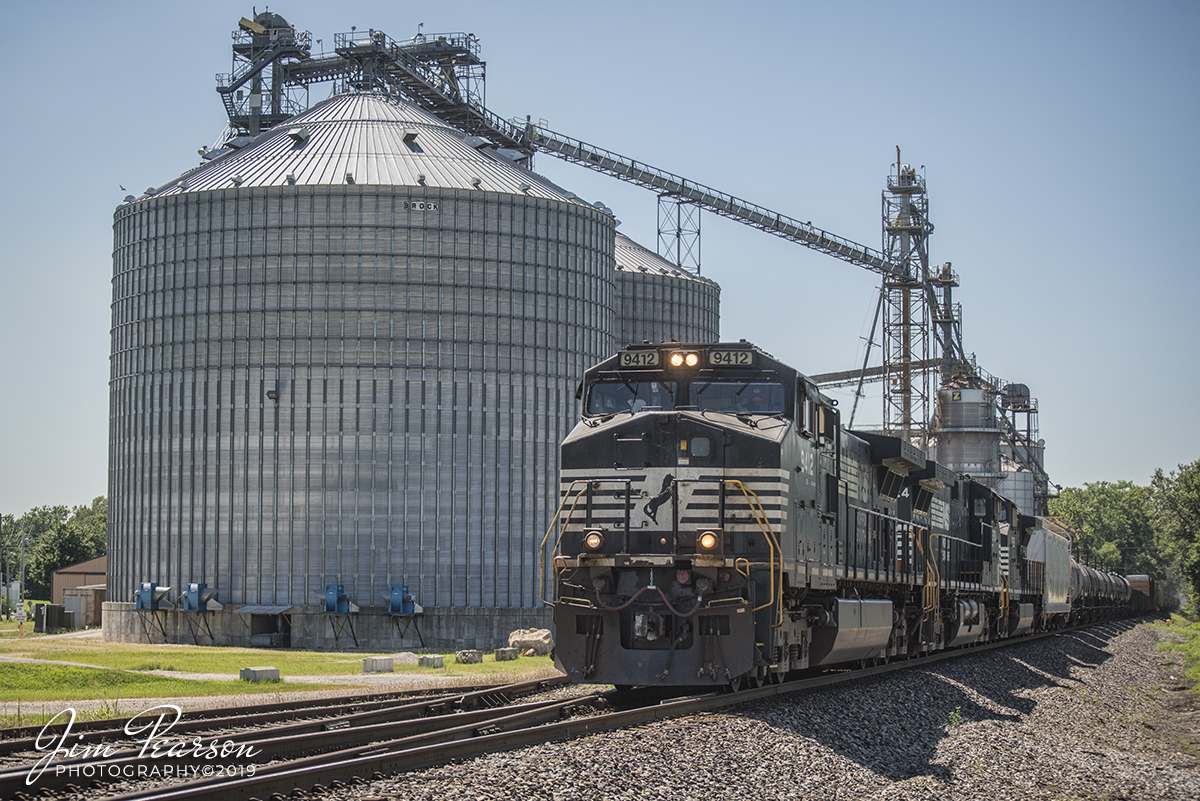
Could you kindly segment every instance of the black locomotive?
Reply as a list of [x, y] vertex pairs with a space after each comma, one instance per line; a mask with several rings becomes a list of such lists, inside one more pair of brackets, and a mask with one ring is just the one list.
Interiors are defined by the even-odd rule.
[[1153, 599], [1138, 601], [1125, 578], [1080, 567], [1071, 559], [1068, 539], [986, 486], [955, 474], [904, 439], [842, 429], [836, 404], [799, 372], [743, 340], [739, 343], [630, 345], [587, 371], [581, 389], [582, 417], [562, 445], [562, 501], [542, 552], [551, 555], [557, 664], [574, 680], [619, 685], [749, 685], [780, 680], [790, 672], [837, 663], [870, 663], [1004, 638], [1119, 613], [1132, 605], [1153, 606]]

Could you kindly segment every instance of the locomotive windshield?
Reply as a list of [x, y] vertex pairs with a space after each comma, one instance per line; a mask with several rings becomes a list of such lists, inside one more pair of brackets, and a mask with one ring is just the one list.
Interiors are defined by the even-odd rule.
[[701, 384], [694, 384], [695, 404], [700, 410], [737, 414], [741, 413], [756, 414], [777, 414], [785, 412], [785, 396], [783, 384], [767, 382], [715, 380]]
[[587, 413], [601, 415], [630, 411], [635, 413], [645, 407], [653, 407], [665, 410], [673, 410], [676, 387], [675, 382], [655, 381], [630, 381], [616, 380], [595, 382], [590, 388], [587, 403]]

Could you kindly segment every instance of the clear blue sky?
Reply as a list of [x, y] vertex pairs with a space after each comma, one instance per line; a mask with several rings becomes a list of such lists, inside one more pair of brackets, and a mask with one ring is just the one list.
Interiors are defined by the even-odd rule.
[[[831, 3], [825, 2], [643, 2], [498, 4], [493, 2], [296, 2], [269, 7], [329, 46], [334, 33], [374, 26], [401, 40], [416, 32], [467, 31], [479, 35], [488, 65], [487, 104], [499, 115], [544, 118], [552, 128], [751, 200], [875, 248], [880, 246], [880, 193], [898, 144], [906, 162], [925, 166], [933, 221], [932, 262], [952, 261], [960, 275], [966, 347], [990, 373], [1028, 384], [1040, 402], [1048, 470], [1061, 485], [1126, 479], [1146, 484], [1154, 470], [1200, 459], [1199, 313], [1200, 265], [1195, 219], [1200, 208], [1200, 5], [1194, 2]], [[77, 504], [106, 493], [111, 216], [122, 197], [161, 184], [197, 163], [196, 149], [213, 143], [225, 123], [213, 76], [230, 70], [230, 33], [252, 5], [217, 0], [204, 3], [4, 3], [0, 17], [5, 29], [0, 226], [4, 306], [0, 358], [0, 512], [14, 513], [42, 504]], [[710, 215], [703, 218], [703, 273], [722, 283], [722, 336], [749, 339], [808, 373], [857, 367], [875, 299], [874, 274]], [[540, 155], [536, 168], [589, 200], [603, 200], [618, 213], [624, 233], [653, 248], [657, 209], [653, 194]], [[866, 399], [867, 424], [881, 416], [878, 396]]]

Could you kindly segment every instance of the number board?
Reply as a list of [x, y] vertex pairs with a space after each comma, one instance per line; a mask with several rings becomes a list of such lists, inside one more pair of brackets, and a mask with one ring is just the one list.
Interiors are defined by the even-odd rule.
[[712, 366], [729, 367], [754, 366], [754, 355], [753, 351], [747, 350], [714, 350], [709, 352], [709, 361]]
[[418, 211], [439, 211], [439, 201], [404, 201], [403, 206], [405, 210]]
[[624, 351], [619, 354], [619, 366], [623, 368], [634, 367], [655, 367], [659, 366], [659, 353], [655, 350], [639, 350], [635, 351]]

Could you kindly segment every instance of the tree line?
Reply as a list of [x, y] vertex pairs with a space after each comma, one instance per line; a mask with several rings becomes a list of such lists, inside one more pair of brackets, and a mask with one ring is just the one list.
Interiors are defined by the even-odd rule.
[[[24, 541], [25, 575], [25, 599], [50, 600], [51, 574], [56, 570], [106, 554], [107, 542], [107, 497], [94, 498], [91, 504], [71, 507], [61, 505], [36, 507], [19, 516], [4, 514], [0, 521], [0, 570], [3, 574], [3, 586], [19, 580], [21, 567], [22, 541]], [[2, 593], [1, 610], [6, 617], [10, 611], [8, 593]]]
[[1181, 596], [1196, 609], [1200, 594], [1200, 460], [1167, 472], [1157, 469], [1148, 486], [1140, 486], [1128, 481], [1087, 483], [1081, 488], [1066, 488], [1049, 501], [1049, 513], [1066, 521], [1077, 534], [1074, 548], [1077, 559], [1098, 569], [1111, 570], [1126, 575], [1147, 574], [1164, 582], [1167, 591]]

